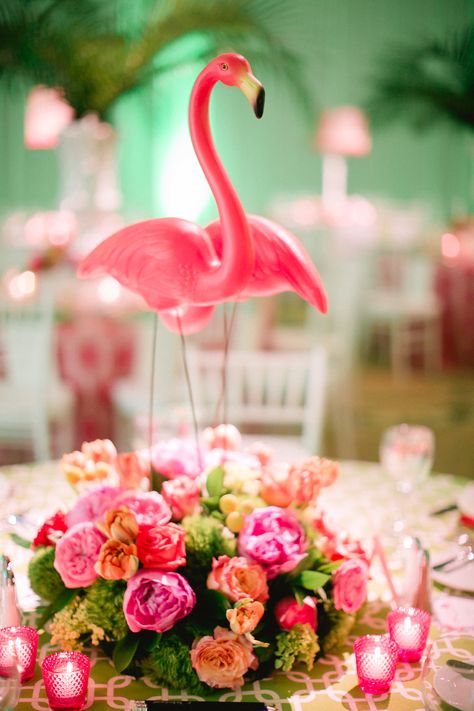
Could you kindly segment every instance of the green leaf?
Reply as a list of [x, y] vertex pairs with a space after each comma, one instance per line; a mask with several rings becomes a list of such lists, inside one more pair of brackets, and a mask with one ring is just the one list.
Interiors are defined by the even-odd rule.
[[295, 582], [300, 585], [307, 590], [314, 591], [322, 587], [327, 583], [331, 576], [327, 574], [316, 571], [308, 570], [307, 571], [303, 571], [299, 577]]
[[298, 565], [288, 576], [291, 579], [295, 579], [299, 577], [302, 572], [311, 568], [316, 567], [315, 564], [321, 557], [321, 552], [315, 548], [311, 548], [308, 553]]
[[330, 574], [336, 570], [341, 566], [344, 561], [344, 559], [340, 559], [340, 560], [333, 561], [328, 563], [326, 563], [318, 567], [318, 572]]
[[208, 493], [210, 497], [219, 497], [223, 494], [224, 488], [223, 484], [225, 472], [222, 466], [217, 466], [209, 472], [206, 482], [206, 486]]
[[207, 590], [200, 592], [196, 608], [196, 613], [199, 618], [205, 620], [208, 618], [212, 618], [212, 620], [221, 622], [226, 621], [226, 612], [231, 606], [229, 602], [222, 593], [214, 590]]
[[10, 533], [10, 537], [13, 542], [17, 545], [23, 547], [27, 549], [31, 549], [31, 542], [15, 533]]
[[153, 491], [161, 492], [163, 482], [166, 481], [166, 477], [160, 472], [152, 468], [151, 473], [151, 487]]
[[38, 629], [44, 626], [45, 623], [57, 612], [63, 609], [79, 592], [79, 588], [72, 588], [74, 589], [67, 588], [47, 607], [46, 607], [36, 623]]
[[130, 632], [116, 643], [113, 653], [113, 662], [116, 670], [119, 674], [126, 669], [131, 664], [138, 647], [140, 639], [138, 634]]
[[292, 587], [292, 591], [295, 598], [301, 607], [304, 603], [304, 593], [302, 593], [301, 589], [297, 587], [293, 586]]

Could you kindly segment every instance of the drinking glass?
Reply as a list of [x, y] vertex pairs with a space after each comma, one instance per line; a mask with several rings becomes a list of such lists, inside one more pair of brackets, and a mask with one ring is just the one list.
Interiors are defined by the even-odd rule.
[[20, 670], [16, 652], [12, 651], [12, 664], [8, 668], [4, 668], [0, 676], [0, 711], [13, 711], [16, 707], [18, 702], [20, 690]]
[[410, 495], [415, 487], [427, 477], [431, 469], [434, 455], [434, 435], [432, 430], [426, 426], [416, 425], [400, 424], [387, 428], [382, 436], [380, 447], [380, 461], [384, 470], [394, 481], [398, 494], [399, 512], [393, 526], [394, 532], [399, 533], [404, 531], [407, 523], [406, 510]]

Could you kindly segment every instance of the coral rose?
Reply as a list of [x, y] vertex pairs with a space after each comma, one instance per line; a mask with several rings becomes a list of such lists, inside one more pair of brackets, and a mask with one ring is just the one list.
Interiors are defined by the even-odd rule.
[[113, 502], [114, 507], [118, 507], [124, 505], [134, 513], [139, 526], [139, 528], [165, 524], [171, 519], [171, 511], [168, 505], [161, 495], [155, 491], [141, 493], [132, 491], [128, 491], [119, 495]]
[[269, 597], [266, 573], [259, 564], [238, 556], [230, 558], [225, 555], [213, 560], [212, 569], [207, 578], [207, 587], [220, 592], [233, 602], [248, 598], [262, 602], [266, 601]]
[[138, 557], [145, 568], [155, 568], [170, 571], [186, 564], [186, 557], [184, 540], [186, 533], [184, 529], [173, 523], [156, 526], [142, 530], [138, 533], [137, 540], [137, 545]]
[[114, 465], [117, 455], [116, 447], [110, 439], [104, 439], [102, 440], [98, 439], [90, 442], [83, 442], [81, 448], [82, 452], [88, 460], [96, 462], [104, 462]]
[[331, 460], [314, 456], [304, 460], [301, 464], [291, 466], [289, 471], [288, 480], [288, 491], [293, 500], [299, 503], [315, 502], [319, 494], [321, 488], [329, 486], [334, 482], [338, 475], [339, 471], [339, 464]]
[[264, 613], [264, 607], [262, 603], [257, 601], [242, 602], [234, 608], [227, 610], [226, 615], [228, 621], [231, 629], [235, 634], [242, 635], [250, 633], [256, 628]]
[[141, 569], [128, 582], [123, 601], [123, 610], [128, 626], [132, 632], [138, 632], [143, 629], [153, 630], [160, 633], [164, 632], [172, 628], [176, 622], [189, 614], [195, 605], [196, 599], [194, 592], [185, 578], [177, 573], [145, 569]]
[[315, 632], [317, 625], [317, 614], [316, 599], [307, 595], [303, 600], [303, 604], [301, 606], [294, 597], [289, 596], [280, 600], [275, 607], [275, 616], [280, 627], [284, 630], [289, 631], [296, 624], [309, 624]]
[[266, 572], [268, 579], [272, 579], [279, 574], [289, 572], [295, 568], [305, 556], [308, 544], [303, 528], [292, 511], [272, 506], [256, 509], [246, 517], [243, 527], [239, 535], [238, 544], [239, 554], [250, 558], [261, 565]]
[[107, 580], [127, 580], [137, 572], [139, 562], [137, 556], [137, 549], [134, 543], [128, 544], [115, 539], [110, 539], [102, 545], [99, 554], [99, 558], [95, 566], [96, 573]]
[[214, 637], [206, 636], [194, 643], [190, 653], [192, 665], [201, 681], [214, 688], [236, 688], [243, 685], [245, 673], [250, 669], [257, 669], [258, 661], [253, 653], [251, 644], [245, 638], [223, 628], [217, 626], [214, 631]]
[[115, 498], [123, 491], [113, 486], [104, 486], [85, 493], [78, 498], [74, 506], [66, 515], [66, 522], [69, 527], [81, 522], [94, 522], [101, 519], [107, 510], [111, 508]]
[[89, 587], [98, 577], [94, 567], [98, 559], [101, 547], [105, 540], [101, 532], [90, 522], [83, 522], [75, 525], [67, 531], [57, 544], [55, 555], [54, 566], [67, 588]]
[[175, 478], [164, 481], [162, 487], [162, 493], [163, 497], [170, 507], [172, 511], [173, 519], [180, 520], [185, 516], [194, 514], [199, 505], [200, 489], [197, 481], [186, 476], [180, 476]]
[[36, 550], [36, 548], [42, 546], [46, 547], [51, 546], [56, 546], [57, 541], [61, 538], [68, 528], [65, 518], [65, 514], [61, 511], [59, 511], [45, 521], [38, 531], [31, 545], [32, 550]]
[[125, 452], [117, 455], [115, 467], [119, 475], [119, 481], [121, 486], [133, 489], [138, 488], [141, 484], [144, 478], [148, 478], [150, 473], [150, 466], [144, 454], [137, 452]]
[[293, 501], [288, 489], [288, 466], [279, 464], [268, 467], [262, 472], [262, 481], [260, 495], [267, 504], [284, 508], [288, 507]]
[[125, 505], [112, 509], [106, 512], [104, 516], [104, 523], [97, 523], [98, 527], [109, 537], [125, 543], [130, 543], [134, 541], [138, 533], [138, 524], [135, 516]]
[[341, 610], [348, 614], [354, 613], [358, 611], [366, 600], [367, 593], [368, 571], [368, 566], [366, 562], [360, 559], [354, 558], [343, 562], [341, 566], [333, 573], [333, 591], [334, 605], [337, 610]]

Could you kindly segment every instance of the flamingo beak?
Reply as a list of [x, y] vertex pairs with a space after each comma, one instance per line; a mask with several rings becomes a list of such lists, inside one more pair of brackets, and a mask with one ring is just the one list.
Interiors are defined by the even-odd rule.
[[249, 72], [244, 74], [239, 84], [239, 87], [253, 107], [256, 117], [260, 119], [263, 115], [265, 98], [265, 91], [262, 85], [254, 75]]

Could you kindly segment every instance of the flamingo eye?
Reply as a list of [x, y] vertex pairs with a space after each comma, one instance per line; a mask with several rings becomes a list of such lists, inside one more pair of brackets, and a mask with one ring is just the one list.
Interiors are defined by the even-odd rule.
[[223, 71], [227, 71], [229, 69], [229, 65], [226, 63], [221, 63], [220, 65], [220, 69]]

